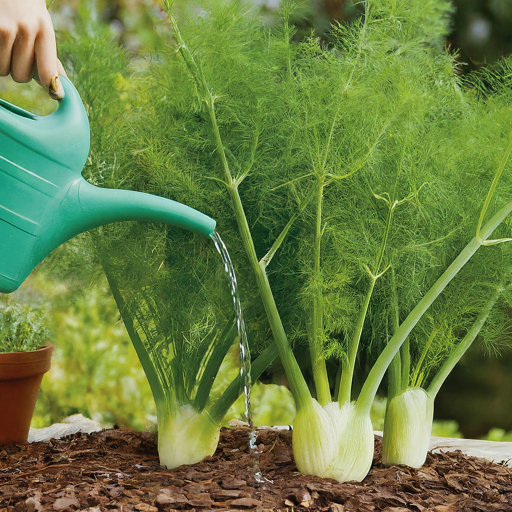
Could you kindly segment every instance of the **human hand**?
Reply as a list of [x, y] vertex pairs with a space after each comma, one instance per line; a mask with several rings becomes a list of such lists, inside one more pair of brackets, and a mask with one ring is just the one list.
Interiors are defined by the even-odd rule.
[[0, 76], [6, 76], [10, 74], [14, 81], [22, 83], [28, 82], [33, 78], [44, 87], [53, 99], [62, 99], [64, 95], [64, 89], [58, 77], [59, 74], [67, 75], [57, 57], [55, 35], [51, 18], [46, 7], [45, 0], [0, 0]]

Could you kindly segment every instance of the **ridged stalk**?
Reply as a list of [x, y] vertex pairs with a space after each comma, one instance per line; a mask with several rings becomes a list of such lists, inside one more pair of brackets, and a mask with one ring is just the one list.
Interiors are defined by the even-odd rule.
[[[278, 348], [280, 357], [290, 384], [290, 389], [299, 408], [309, 402], [312, 398], [306, 383], [291, 349], [273, 296], [266, 272], [259, 263], [253, 241], [243, 207], [237, 188], [231, 184], [227, 188], [238, 225], [243, 245], [249, 260], [272, 332]], [[223, 150], [219, 132], [212, 105], [210, 114], [216, 135], [217, 143], [223, 156], [222, 160], [227, 165], [227, 161]], [[229, 168], [225, 167], [226, 178], [228, 178]]]
[[312, 308], [310, 330], [308, 338], [312, 368], [317, 398], [317, 401], [323, 406], [331, 401], [331, 397], [325, 359], [323, 353], [324, 338], [323, 317], [323, 294], [321, 266], [322, 212], [323, 190], [324, 186], [322, 177], [317, 177], [316, 210], [314, 241], [314, 268], [313, 272], [314, 292], [314, 296]]
[[407, 337], [400, 348], [399, 354], [401, 361], [401, 375], [402, 381], [401, 386], [401, 390], [405, 390], [409, 384], [409, 379], [411, 363], [410, 348], [410, 342], [408, 337]]
[[368, 308], [375, 285], [376, 280], [372, 277], [362, 306], [352, 335], [348, 349], [347, 363], [342, 372], [338, 396], [338, 400], [341, 405], [345, 403], [350, 403], [351, 397], [353, 378], [359, 344]]
[[[389, 405], [390, 400], [402, 390], [402, 363], [401, 350], [396, 353], [388, 369], [388, 398], [387, 405]], [[399, 319], [399, 310], [397, 289], [395, 272], [393, 266], [390, 270], [391, 276], [391, 290], [392, 294], [391, 313], [390, 321], [393, 335], [397, 330], [400, 324]]]

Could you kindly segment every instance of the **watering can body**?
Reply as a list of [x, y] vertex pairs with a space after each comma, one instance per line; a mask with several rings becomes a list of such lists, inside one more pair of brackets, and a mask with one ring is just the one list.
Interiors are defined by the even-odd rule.
[[82, 178], [81, 173], [89, 152], [90, 136], [88, 119], [79, 94], [67, 78], [61, 77], [66, 95], [55, 112], [47, 116], [38, 116], [0, 99], [0, 293], [10, 293], [19, 287], [37, 264], [59, 245], [80, 233], [110, 222], [132, 220], [163, 222], [209, 236], [215, 228], [215, 221], [200, 212], [174, 201], [144, 193], [95, 187]]

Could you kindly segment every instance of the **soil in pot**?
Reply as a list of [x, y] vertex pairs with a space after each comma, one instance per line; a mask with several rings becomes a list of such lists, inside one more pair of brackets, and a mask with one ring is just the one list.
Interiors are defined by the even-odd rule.
[[22, 352], [0, 353], [0, 446], [11, 443], [22, 443], [26, 442], [40, 387], [43, 376], [50, 368], [53, 345], [48, 344], [37, 350], [29, 352]]
[[338, 483], [332, 480], [298, 474], [291, 450], [291, 431], [261, 431], [258, 437], [261, 470], [273, 483], [257, 483], [251, 473], [252, 461], [247, 449], [248, 429], [241, 428], [222, 430], [219, 446], [214, 456], [194, 465], [167, 470], [159, 465], [155, 438], [152, 434], [121, 430], [108, 430], [92, 434], [76, 434], [60, 440], [0, 448], [0, 511], [41, 510], [88, 510], [96, 512], [111, 510], [130, 512], [241, 510], [375, 511], [404, 512], [512, 511], [512, 468], [482, 459], [464, 456], [461, 452], [429, 455], [424, 467], [417, 469], [400, 466], [385, 468], [381, 462], [381, 439], [376, 437], [373, 468], [363, 482]]

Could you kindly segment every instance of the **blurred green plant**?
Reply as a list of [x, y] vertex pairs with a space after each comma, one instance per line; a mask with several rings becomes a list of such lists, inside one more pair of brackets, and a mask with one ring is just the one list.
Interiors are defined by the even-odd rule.
[[450, 420], [434, 420], [432, 427], [432, 431], [431, 435], [437, 437], [462, 438], [465, 436], [459, 431], [459, 426], [457, 422]]
[[508, 431], [508, 432], [503, 429], [499, 428], [492, 428], [482, 439], [484, 440], [502, 442], [512, 442], [512, 431]]
[[11, 352], [24, 352], [36, 350], [49, 341], [48, 330], [45, 323], [44, 315], [44, 311], [29, 304], [25, 304], [19, 303], [5, 295], [0, 295], [0, 353]]

